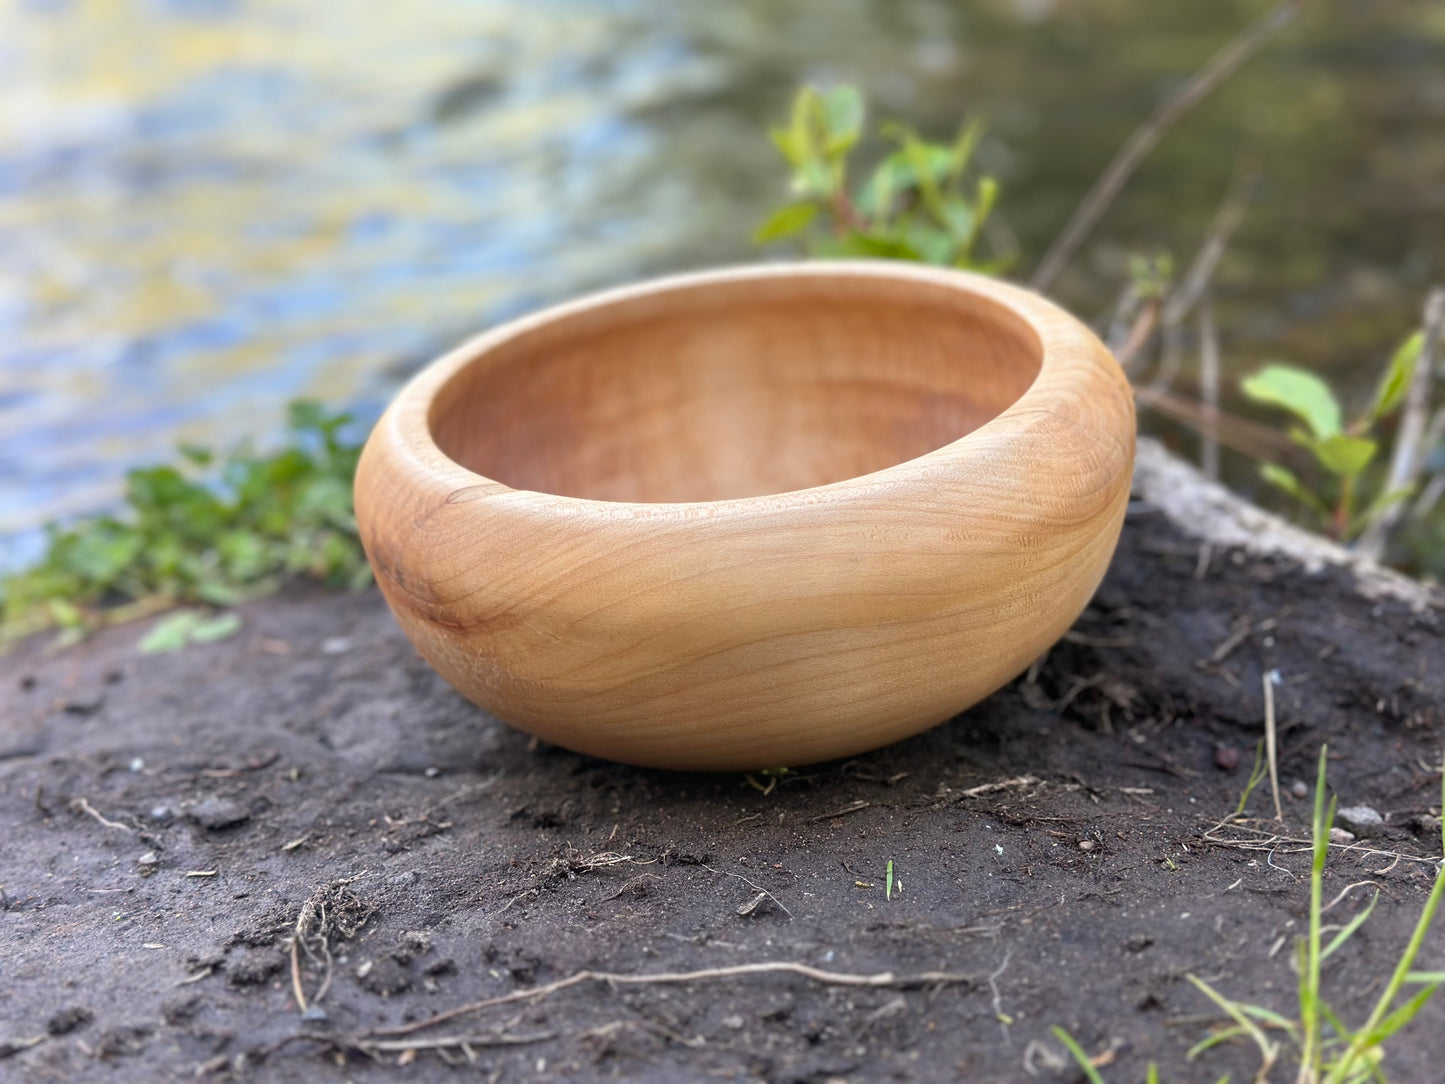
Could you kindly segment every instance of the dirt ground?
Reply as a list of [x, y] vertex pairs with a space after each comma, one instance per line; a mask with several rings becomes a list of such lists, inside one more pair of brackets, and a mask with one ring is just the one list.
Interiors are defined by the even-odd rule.
[[[1373, 805], [1386, 821], [1374, 837], [1330, 855], [1325, 900], [1364, 880], [1382, 892], [1373, 917], [1326, 966], [1326, 985], [1346, 1019], [1360, 1022], [1420, 911], [1438, 853], [1439, 758], [1445, 738], [1445, 642], [1439, 614], [1359, 598], [1343, 571], [1310, 575], [1286, 562], [1203, 548], [1146, 506], [1132, 510], [1112, 573], [1087, 612], [1038, 669], [947, 725], [872, 755], [770, 778], [671, 774], [622, 767], [535, 744], [459, 699], [409, 648], [376, 593], [279, 598], [249, 606], [238, 638], [164, 657], [138, 656], [136, 625], [51, 657], [36, 643], [0, 662], [0, 878], [0, 1076], [10, 1080], [485, 1080], [1076, 1081], [1049, 1027], [1067, 1027], [1114, 1081], [1138, 1082], [1155, 1059], [1165, 1081], [1251, 1080], [1259, 1061], [1251, 1048], [1226, 1043], [1188, 1064], [1184, 1054], [1220, 1017], [1185, 978], [1193, 972], [1231, 995], [1292, 1012], [1291, 945], [1307, 909], [1306, 799], [1293, 796], [1328, 741], [1330, 779], [1343, 805]], [[895, 973], [893, 985], [848, 987], [785, 971], [658, 984], [581, 983], [538, 998], [516, 999], [401, 1035], [377, 1033], [593, 969], [635, 975], [727, 968], [755, 961], [799, 964], [831, 973]], [[1277, 668], [1284, 824], [1275, 824], [1267, 783], [1249, 801], [1254, 820], [1210, 831], [1237, 805], [1263, 725], [1262, 674]], [[1445, 1058], [1445, 999], [1437, 999], [1391, 1049], [1386, 1066], [1395, 1082], [1439, 1081]], [[1348, 891], [1327, 917], [1341, 924], [1368, 902], [1370, 885]], [[1445, 929], [1435, 930], [1419, 966], [1445, 968]]]

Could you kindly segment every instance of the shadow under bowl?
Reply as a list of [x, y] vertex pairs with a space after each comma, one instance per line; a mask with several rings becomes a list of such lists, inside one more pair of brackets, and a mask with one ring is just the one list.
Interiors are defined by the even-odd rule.
[[363, 452], [356, 483], [357, 522], [380, 587], [403, 628], [427, 660], [463, 694], [513, 725], [576, 751], [640, 765], [721, 771], [796, 765], [858, 753], [915, 733], [963, 710], [1015, 676], [1065, 632], [1096, 588], [1112, 555], [1127, 503], [1134, 447], [1133, 397], [1117, 364], [1088, 329], [1046, 299], [989, 278], [907, 264], [842, 262], [760, 266], [673, 277], [597, 295], [517, 320], [474, 339], [417, 374], [379, 421]]

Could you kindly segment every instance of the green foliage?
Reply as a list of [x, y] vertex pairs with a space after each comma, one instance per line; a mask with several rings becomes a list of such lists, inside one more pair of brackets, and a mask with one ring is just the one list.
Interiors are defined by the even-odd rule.
[[1277, 463], [1261, 464], [1261, 478], [1310, 510], [1328, 534], [1344, 541], [1354, 537], [1376, 520], [1389, 506], [1410, 496], [1409, 490], [1379, 492], [1363, 511], [1357, 511], [1362, 482], [1380, 447], [1374, 432], [1378, 424], [1400, 407], [1422, 352], [1423, 333], [1415, 332], [1395, 351], [1367, 410], [1346, 427], [1342, 407], [1332, 388], [1315, 374], [1284, 364], [1270, 364], [1244, 381], [1241, 390], [1252, 401], [1289, 412], [1299, 422], [1288, 430], [1291, 440], [1309, 450], [1329, 480], [1327, 485], [1311, 488], [1293, 472]]
[[139, 643], [139, 651], [144, 654], [154, 654], [178, 651], [191, 644], [202, 644], [220, 641], [236, 634], [241, 628], [241, 617], [233, 611], [210, 617], [198, 611], [186, 609], [177, 611], [158, 622]]
[[790, 167], [793, 201], [775, 210], [752, 235], [759, 245], [801, 237], [810, 255], [825, 257], [861, 257], [908, 260], [992, 272], [1003, 269], [1003, 259], [981, 260], [974, 255], [982, 229], [997, 199], [998, 184], [986, 175], [968, 183], [969, 167], [983, 127], [975, 120], [966, 122], [952, 144], [928, 143], [910, 129], [897, 123], [882, 124], [877, 134], [893, 145], [860, 187], [849, 193], [849, 158], [864, 136], [865, 107], [858, 89], [844, 85], [825, 91], [809, 86], [800, 90], [794, 101], [788, 127], [773, 129], [770, 137]]
[[[3, 635], [8, 638], [49, 626], [78, 630], [115, 615], [129, 616], [175, 602], [199, 602], [222, 607], [276, 589], [288, 576], [304, 576], [356, 588], [370, 581], [370, 571], [358, 540], [352, 505], [352, 481], [360, 448], [339, 436], [349, 416], [328, 414], [314, 402], [296, 402], [290, 406], [287, 443], [278, 451], [263, 456], [244, 446], [219, 457], [205, 448], [181, 447], [179, 464], [136, 469], [128, 473], [124, 508], [116, 514], [91, 517], [68, 527], [50, 526], [46, 555], [33, 567], [0, 582]], [[181, 642], [202, 641], [207, 634], [204, 625], [191, 628]]]
[[[1280, 1059], [1285, 1039], [1298, 1050], [1299, 1070], [1296, 1079], [1303, 1084], [1358, 1084], [1385, 1079], [1382, 1071], [1387, 1041], [1413, 1020], [1445, 980], [1445, 972], [1413, 971], [1415, 961], [1445, 896], [1445, 859], [1439, 863], [1434, 884], [1410, 937], [1363, 1026], [1350, 1029], [1322, 997], [1321, 964], [1341, 948], [1364, 926], [1378, 899], [1378, 891], [1367, 906], [1337, 930], [1327, 944], [1323, 944], [1323, 876], [1335, 812], [1335, 799], [1326, 799], [1327, 748], [1320, 747], [1313, 813], [1308, 931], [1295, 947], [1299, 1016], [1295, 1021], [1267, 1008], [1230, 999], [1196, 976], [1188, 974], [1189, 981], [1224, 1013], [1229, 1023], [1210, 1033], [1187, 1053], [1191, 1061], [1215, 1046], [1239, 1038], [1248, 1039], [1259, 1051], [1262, 1066], [1255, 1079], [1264, 1080]], [[1106, 1084], [1076, 1039], [1057, 1026], [1052, 1032], [1063, 1043], [1091, 1084]], [[1157, 1082], [1157, 1068], [1150, 1064], [1147, 1080]], [[1266, 1028], [1282, 1034], [1279, 1040], [1269, 1038]], [[1442, 804], [1445, 800], [1445, 776], [1442, 772]], [[1442, 824], [1442, 850], [1445, 846], [1445, 828]]]

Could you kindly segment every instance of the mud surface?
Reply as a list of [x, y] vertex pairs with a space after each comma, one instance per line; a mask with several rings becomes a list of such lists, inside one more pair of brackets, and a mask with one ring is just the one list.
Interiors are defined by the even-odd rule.
[[[1439, 754], [1445, 735], [1445, 643], [1438, 616], [1355, 597], [1344, 572], [1309, 576], [1288, 564], [1205, 550], [1145, 508], [1132, 511], [1114, 569], [1089, 610], [1038, 670], [947, 725], [866, 757], [774, 777], [694, 776], [634, 770], [535, 745], [461, 700], [412, 652], [377, 595], [281, 598], [250, 606], [237, 639], [160, 658], [137, 655], [138, 627], [117, 629], [78, 649], [47, 658], [37, 644], [0, 662], [0, 877], [0, 1077], [23, 1081], [208, 1079], [313, 1080], [1028, 1080], [1078, 1081], [1049, 1028], [1067, 1027], [1114, 1081], [1141, 1081], [1149, 1059], [1171, 1080], [1253, 1079], [1254, 1051], [1231, 1043], [1184, 1061], [1219, 1016], [1184, 976], [1194, 972], [1229, 994], [1292, 1013], [1290, 947], [1307, 910], [1307, 858], [1299, 843], [1254, 840], [1305, 837], [1311, 799], [1292, 796], [1294, 781], [1310, 782], [1321, 741], [1342, 806], [1372, 805], [1385, 821], [1364, 846], [1331, 853], [1325, 900], [1366, 879], [1382, 892], [1370, 921], [1326, 966], [1325, 983], [1344, 1018], [1359, 1023], [1409, 935], [1438, 855]], [[537, 999], [511, 1001], [399, 1037], [376, 1033], [593, 969], [639, 976], [773, 961], [856, 975], [948, 972], [952, 980], [863, 987], [781, 972], [641, 986], [588, 981]], [[1267, 782], [1250, 799], [1251, 821], [1210, 832], [1238, 803], [1263, 723], [1262, 674], [1277, 668], [1284, 825], [1276, 824]], [[1395, 1081], [1436, 1081], [1445, 1058], [1445, 998], [1397, 1041], [1385, 1063]], [[1341, 924], [1367, 903], [1370, 886], [1350, 890], [1326, 917]], [[1420, 967], [1445, 968], [1445, 928], [1431, 934]], [[398, 1043], [466, 1039], [410, 1051]]]

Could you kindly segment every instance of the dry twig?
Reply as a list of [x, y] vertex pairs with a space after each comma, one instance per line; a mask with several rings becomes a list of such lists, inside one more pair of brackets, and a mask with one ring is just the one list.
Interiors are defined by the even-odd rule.
[[500, 1005], [544, 998], [574, 986], [593, 982], [611, 985], [646, 985], [685, 984], [766, 974], [792, 974], [823, 985], [855, 987], [905, 989], [974, 983], [976, 976], [934, 970], [907, 976], [893, 973], [855, 974], [824, 971], [804, 964], [785, 961], [768, 961], [687, 972], [668, 972], [649, 974], [627, 974], [585, 970], [548, 984], [470, 1003], [415, 1023], [373, 1031], [359, 1040], [365, 1042], [408, 1035], [456, 1018]]
[[1292, 19], [1299, 9], [1301, 0], [1286, 0], [1239, 34], [1214, 55], [1179, 92], [1161, 104], [1142, 126], [1134, 132], [1083, 199], [1059, 236], [1046, 253], [1030, 283], [1035, 290], [1046, 291], [1131, 176], [1170, 128], [1234, 73]]
[[[1445, 330], [1445, 288], [1437, 287], [1427, 295], [1423, 316], [1424, 334], [1420, 352], [1407, 394], [1394, 444], [1388, 473], [1381, 492], [1387, 494], [1404, 491], [1416, 483], [1431, 451], [1445, 429], [1445, 406], [1427, 426], [1433, 370]], [[1369, 526], [1357, 542], [1356, 550], [1377, 561], [1383, 554], [1390, 535], [1404, 513], [1403, 502], [1398, 501], [1386, 508]]]

